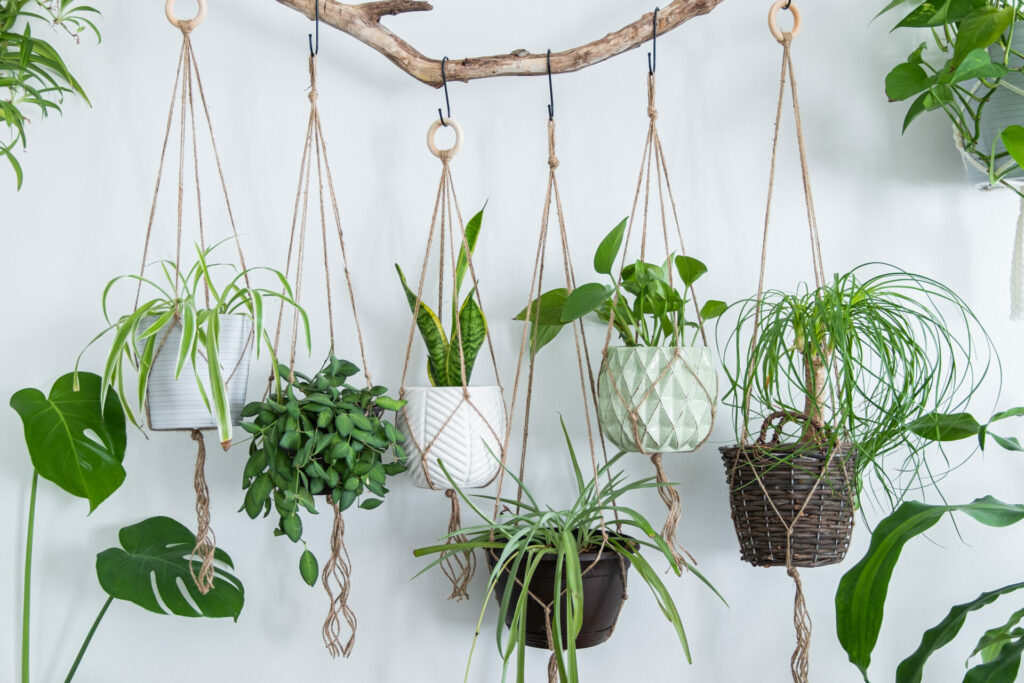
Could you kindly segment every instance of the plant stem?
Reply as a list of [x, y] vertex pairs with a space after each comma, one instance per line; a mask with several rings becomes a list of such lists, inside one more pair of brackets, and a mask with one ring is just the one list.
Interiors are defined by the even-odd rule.
[[33, 474], [31, 490], [25, 553], [22, 628], [22, 683], [29, 683], [30, 637], [30, 621], [31, 571], [34, 531], [34, 522], [38, 483], [38, 472], [33, 469]]
[[113, 600], [113, 596], [109, 596], [101, 609], [87, 635], [69, 672], [65, 680], [65, 683], [71, 682], [96, 630], [106, 613]]

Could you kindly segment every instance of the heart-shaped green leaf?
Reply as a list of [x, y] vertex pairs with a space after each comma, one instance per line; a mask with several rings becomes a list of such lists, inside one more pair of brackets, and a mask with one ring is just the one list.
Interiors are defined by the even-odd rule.
[[78, 373], [79, 389], [74, 391], [74, 374], [64, 375], [55, 382], [48, 397], [36, 389], [30, 388], [15, 392], [9, 403], [20, 416], [24, 425], [25, 440], [35, 469], [44, 478], [56, 484], [72, 495], [87, 499], [92, 511], [121, 486], [126, 476], [122, 463], [126, 446], [126, 432], [124, 412], [115, 394], [110, 392], [102, 406], [100, 400], [102, 381], [98, 375], [82, 372]]
[[189, 617], [232, 617], [236, 622], [244, 604], [244, 589], [241, 581], [229, 571], [234, 569], [231, 559], [221, 548], [215, 550], [214, 588], [205, 594], [200, 593], [190, 574], [190, 561], [194, 561], [196, 571], [201, 560], [192, 556], [196, 541], [196, 536], [176, 520], [160, 516], [124, 528], [118, 533], [122, 548], [111, 548], [97, 554], [96, 569], [101, 588], [112, 597], [132, 602], [152, 612]]

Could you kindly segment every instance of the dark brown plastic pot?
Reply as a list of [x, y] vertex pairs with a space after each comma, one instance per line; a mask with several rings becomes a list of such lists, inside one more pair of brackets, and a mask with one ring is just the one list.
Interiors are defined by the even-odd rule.
[[[598, 551], [580, 553], [583, 593], [583, 619], [582, 628], [576, 640], [576, 647], [580, 649], [592, 647], [603, 643], [611, 637], [626, 595], [627, 575], [631, 562], [606, 546], [598, 558]], [[550, 554], [541, 561], [531, 580], [530, 592], [545, 604], [550, 605], [553, 619], [556, 554]], [[531, 647], [549, 649], [544, 607], [530, 597], [527, 602], [525, 644]], [[511, 625], [514, 607], [521, 593], [521, 581], [525, 571], [525, 561], [520, 567], [519, 582], [513, 581], [509, 587], [509, 570], [503, 571], [497, 582], [495, 595], [500, 605], [507, 588], [512, 591], [505, 625]], [[567, 646], [565, 617], [566, 607], [564, 594], [561, 604], [563, 647]], [[493, 570], [501, 554], [499, 549], [486, 553], [489, 567]]]

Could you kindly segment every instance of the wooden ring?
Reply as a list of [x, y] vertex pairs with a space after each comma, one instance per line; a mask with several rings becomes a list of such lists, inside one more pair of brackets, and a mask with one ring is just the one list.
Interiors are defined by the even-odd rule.
[[198, 0], [198, 13], [193, 19], [178, 19], [174, 12], [174, 7], [176, 0], [166, 0], [165, 7], [165, 13], [168, 20], [172, 25], [185, 31], [189, 31], [193, 30], [197, 27], [205, 20], [207, 12], [207, 4], [206, 0]]
[[[463, 140], [463, 135], [461, 127], [454, 119], [444, 117], [434, 121], [428, 130], [427, 137], [427, 142], [430, 152], [436, 157], [441, 158], [442, 152], [447, 152], [449, 159], [455, 156], [460, 151]], [[451, 127], [455, 134], [455, 142], [451, 148], [444, 150], [439, 149], [436, 144], [434, 138], [437, 131], [443, 124]]]
[[783, 32], [778, 25], [778, 15], [781, 10], [786, 9], [792, 14], [793, 22], [793, 27], [789, 32], [793, 38], [796, 38], [801, 29], [802, 23], [802, 16], [800, 11], [796, 4], [793, 0], [788, 0], [788, 8], [787, 6], [787, 0], [776, 0], [772, 5], [768, 17], [769, 28], [772, 34], [779, 43], [784, 43], [784, 36]]

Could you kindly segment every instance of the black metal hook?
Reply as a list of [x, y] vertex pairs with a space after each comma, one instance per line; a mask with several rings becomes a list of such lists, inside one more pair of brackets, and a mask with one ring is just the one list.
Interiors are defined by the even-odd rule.
[[445, 95], [445, 99], [447, 114], [447, 118], [442, 113], [441, 108], [438, 108], [439, 117], [443, 126], [447, 127], [446, 119], [451, 117], [451, 113], [449, 95], [447, 85], [447, 81], [445, 68], [445, 64], [448, 59], [447, 56], [442, 58], [441, 65], [441, 71], [443, 86]]
[[786, 4], [781, 8], [784, 10], [789, 10], [792, 2], [792, 0], [787, 0]]
[[654, 75], [656, 68], [656, 50], [657, 28], [658, 28], [657, 19], [659, 8], [655, 6], [653, 17], [652, 52], [648, 52], [649, 74]]
[[319, 8], [320, 0], [315, 0], [315, 25], [316, 45], [314, 50], [313, 34], [308, 34], [309, 40], [309, 47], [311, 56], [315, 56], [318, 55], [319, 49]]
[[549, 87], [549, 93], [550, 103], [548, 106], [549, 120], [553, 120], [554, 105], [553, 94], [552, 74], [551, 67], [551, 50], [548, 48], [546, 57], [547, 61], [547, 72]]

